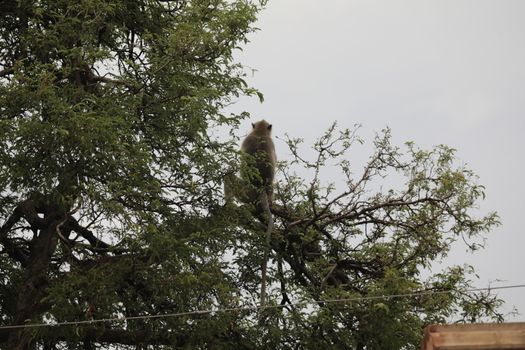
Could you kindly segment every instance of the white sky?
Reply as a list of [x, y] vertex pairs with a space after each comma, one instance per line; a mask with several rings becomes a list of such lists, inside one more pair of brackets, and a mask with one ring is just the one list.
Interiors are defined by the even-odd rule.
[[[254, 119], [266, 119], [274, 123], [274, 134], [279, 137], [285, 133], [311, 141], [335, 120], [342, 127], [351, 127], [357, 123], [364, 125], [361, 134], [368, 142], [373, 133], [389, 125], [397, 145], [409, 140], [426, 148], [442, 143], [456, 148], [458, 157], [480, 176], [480, 182], [487, 187], [487, 198], [481, 205], [481, 212], [497, 210], [504, 224], [489, 234], [485, 250], [471, 255], [459, 246], [445, 263], [474, 265], [481, 279], [474, 284], [484, 288], [490, 281], [501, 280], [492, 285], [525, 284], [523, 250], [525, 239], [522, 224], [525, 195], [524, 179], [525, 122], [525, 1], [521, 0], [381, 0], [271, 0], [266, 10], [261, 13], [257, 26], [262, 30], [251, 36], [251, 42], [238, 57], [241, 62], [256, 70], [249, 82], [264, 93], [265, 101], [262, 105], [255, 99], [243, 99], [232, 109], [249, 111]], [[525, 321], [525, 288], [498, 292], [507, 302], [506, 311], [516, 306], [522, 314], [512, 321]], [[284, 144], [276, 144], [279, 159], [288, 159]], [[244, 129], [249, 130], [249, 121], [245, 121]]]

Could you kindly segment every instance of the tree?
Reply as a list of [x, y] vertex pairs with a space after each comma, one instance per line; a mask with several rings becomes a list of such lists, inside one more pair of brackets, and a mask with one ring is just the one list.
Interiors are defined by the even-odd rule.
[[[454, 266], [426, 278], [421, 274], [436, 260], [445, 257], [456, 240], [461, 239], [472, 252], [483, 246], [483, 234], [499, 223], [498, 215], [492, 212], [478, 219], [473, 214], [478, 199], [484, 198], [484, 186], [477, 184], [475, 173], [463, 166], [457, 166], [453, 148], [440, 145], [429, 151], [419, 149], [411, 142], [407, 142], [405, 153], [391, 143], [390, 129], [382, 130], [373, 141], [374, 151], [362, 169], [356, 172], [349, 161], [350, 149], [363, 141], [354, 130], [337, 130], [335, 123], [313, 144], [317, 155], [314, 160], [307, 160], [299, 153], [301, 139], [288, 139], [287, 143], [294, 159], [283, 168], [284, 181], [279, 184], [277, 197], [280, 202], [274, 209], [278, 226], [273, 248], [278, 267], [274, 277], [281, 286], [274, 291], [274, 296], [281, 295], [281, 304], [311, 298], [319, 302], [316, 307], [287, 308], [288, 312], [280, 315], [282, 323], [288, 326], [284, 332], [291, 348], [298, 342], [305, 348], [410, 349], [419, 349], [423, 326], [450, 320], [465, 322], [489, 320], [503, 321], [503, 315], [496, 310], [503, 303], [488, 291], [470, 292], [474, 271], [472, 266]], [[334, 164], [342, 175], [343, 188], [322, 182], [322, 171]], [[310, 180], [297, 176], [290, 167], [310, 170]], [[323, 300], [342, 300], [350, 300], [345, 303], [322, 303]]]
[[[224, 204], [221, 181], [239, 161], [234, 140], [222, 142], [212, 132], [217, 128], [235, 129], [244, 115], [224, 115], [223, 108], [241, 94], [262, 96], [244, 83], [243, 67], [232, 59], [232, 52], [245, 42], [263, 2], [212, 0], [176, 1], [94, 0], [9, 0], [1, 2], [0, 37], [0, 308], [0, 345], [8, 349], [189, 348], [342, 348], [393, 349], [418, 347], [422, 326], [456, 315], [469, 322], [484, 317], [501, 317], [496, 308], [501, 302], [488, 293], [468, 293], [469, 269], [454, 267], [425, 281], [418, 274], [434, 260], [447, 253], [454, 238], [463, 237], [469, 242], [498, 223], [495, 213], [476, 219], [470, 212], [484, 192], [470, 170], [455, 166], [453, 151], [443, 145], [427, 153], [408, 143], [407, 157], [391, 144], [388, 130], [375, 138], [375, 151], [359, 177], [351, 172], [348, 149], [359, 139], [353, 132], [331, 128], [314, 145], [319, 157], [309, 162], [299, 154], [299, 140], [287, 140], [295, 159], [282, 165], [273, 212], [276, 223], [271, 242], [268, 310], [252, 309], [258, 301], [264, 229], [248, 203]], [[451, 292], [414, 298], [364, 299], [342, 303], [329, 303], [325, 300], [399, 294], [422, 290]], [[407, 180], [402, 189], [371, 193], [375, 180], [393, 172]], [[346, 179], [342, 190], [321, 180], [321, 171], [329, 161], [337, 163]], [[292, 172], [295, 165], [314, 171], [309, 182]], [[105, 319], [110, 321], [40, 327], [30, 325]], [[152, 316], [222, 309], [231, 311], [188, 314], [169, 317], [146, 318]], [[9, 329], [5, 326], [25, 324], [30, 327]]]

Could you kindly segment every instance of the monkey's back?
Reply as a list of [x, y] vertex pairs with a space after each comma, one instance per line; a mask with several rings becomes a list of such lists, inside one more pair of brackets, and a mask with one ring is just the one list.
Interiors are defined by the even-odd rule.
[[272, 185], [275, 175], [276, 160], [275, 153], [275, 147], [273, 141], [269, 135], [258, 136], [260, 135], [249, 134], [244, 140], [241, 146], [241, 151], [242, 151], [249, 155], [249, 159], [245, 159], [242, 163], [248, 164], [248, 167], [255, 167], [252, 171], [255, 170], [259, 172], [260, 178], [259, 182], [255, 177], [245, 174], [252, 169], [241, 169], [241, 174], [243, 178], [249, 178], [253, 180], [249, 181], [256, 186], [261, 185], [260, 181], [262, 180], [262, 185], [267, 186]]

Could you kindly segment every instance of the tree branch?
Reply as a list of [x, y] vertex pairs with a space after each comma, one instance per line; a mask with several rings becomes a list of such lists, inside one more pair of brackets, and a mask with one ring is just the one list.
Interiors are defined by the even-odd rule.
[[108, 250], [112, 250], [113, 246], [104, 242], [96, 237], [90, 230], [83, 227], [78, 222], [74, 217], [70, 215], [65, 225], [70, 229], [75, 232], [79, 234], [89, 242], [93, 248], [97, 249]]
[[7, 69], [0, 70], [0, 78], [2, 78], [6, 76], [10, 75], [14, 73], [14, 69], [12, 68], [5, 68]]

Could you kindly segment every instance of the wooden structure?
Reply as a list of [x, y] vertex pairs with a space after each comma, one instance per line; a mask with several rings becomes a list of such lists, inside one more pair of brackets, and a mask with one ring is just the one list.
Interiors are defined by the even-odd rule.
[[509, 349], [520, 349], [525, 350], [525, 323], [502, 323], [496, 324], [465, 324], [443, 325], [431, 325], [425, 328], [423, 341], [421, 349], [424, 350], [486, 350]]

